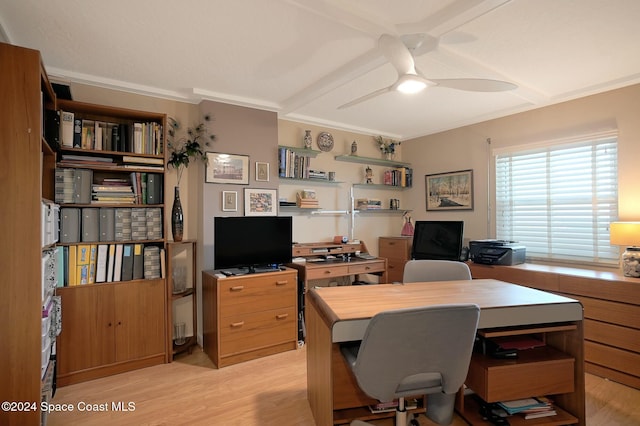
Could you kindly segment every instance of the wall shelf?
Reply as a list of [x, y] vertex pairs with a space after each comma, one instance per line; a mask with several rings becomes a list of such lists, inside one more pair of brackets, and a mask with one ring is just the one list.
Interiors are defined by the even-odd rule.
[[368, 189], [389, 190], [393, 190], [395, 191], [400, 190], [411, 189], [411, 187], [405, 186], [388, 185], [382, 184], [369, 184], [363, 183], [365, 184], [353, 184], [354, 189], [355, 188]]
[[282, 145], [278, 145], [278, 148], [281, 148], [289, 150], [296, 153], [300, 155], [311, 157], [311, 158], [315, 158], [318, 154], [322, 152], [322, 151], [304, 148], [302, 147], [294, 147]]
[[335, 160], [339, 161], [357, 163], [361, 164], [376, 165], [391, 167], [410, 167], [410, 163], [392, 160], [388, 160], [380, 158], [365, 157], [354, 155], [340, 155], [335, 156]]
[[363, 214], [404, 214], [405, 212], [409, 212], [413, 210], [395, 209], [367, 209], [363, 210], [361, 209], [357, 209], [353, 211], [356, 213]]
[[303, 182], [306, 183], [318, 184], [327, 185], [337, 185], [343, 183], [339, 181], [332, 181], [325, 179], [300, 178], [279, 177], [281, 183], [291, 183], [291, 184]]

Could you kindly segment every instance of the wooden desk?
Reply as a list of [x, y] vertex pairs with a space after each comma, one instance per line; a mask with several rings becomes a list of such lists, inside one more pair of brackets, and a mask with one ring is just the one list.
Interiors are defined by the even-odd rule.
[[[377, 313], [385, 310], [451, 303], [477, 303], [480, 307], [479, 331], [484, 333], [521, 334], [539, 332], [545, 336], [546, 348], [569, 358], [573, 367], [573, 390], [539, 387], [534, 389], [533, 380], [527, 381], [527, 386], [532, 386], [532, 395], [553, 394], [557, 406], [561, 408], [559, 415], [550, 417], [548, 422], [557, 422], [562, 415], [564, 423], [585, 425], [582, 307], [576, 300], [500, 281], [489, 279], [485, 280], [418, 283], [406, 285], [348, 286], [310, 289], [307, 294], [307, 363], [308, 399], [317, 425], [323, 426], [349, 422], [353, 417], [365, 418], [369, 410], [358, 408], [371, 402], [358, 388], [339, 352], [339, 342], [361, 339], [370, 318]], [[543, 375], [548, 359], [543, 359], [523, 364], [518, 360], [501, 360], [501, 364], [515, 366], [517, 372], [532, 368]], [[460, 414], [472, 424], [484, 424], [475, 409], [468, 408], [461, 395], [457, 408]], [[479, 375], [481, 369], [491, 369], [480, 354], [475, 354], [467, 381]], [[527, 390], [513, 388], [515, 399]], [[519, 424], [515, 420], [509, 419], [512, 425]]]
[[[309, 260], [303, 263], [292, 263], [287, 266], [298, 270], [298, 278], [304, 285], [305, 292], [309, 287], [309, 281], [313, 280], [328, 279], [339, 277], [363, 274], [373, 274], [378, 275], [381, 283], [387, 283], [387, 258], [378, 258], [367, 260], [354, 257], [355, 251], [367, 252], [366, 244], [361, 243], [314, 243], [294, 244], [292, 252], [293, 257], [303, 257]], [[339, 259], [342, 255], [350, 255], [350, 261], [335, 260], [316, 262], [311, 261], [325, 255], [333, 255]]]

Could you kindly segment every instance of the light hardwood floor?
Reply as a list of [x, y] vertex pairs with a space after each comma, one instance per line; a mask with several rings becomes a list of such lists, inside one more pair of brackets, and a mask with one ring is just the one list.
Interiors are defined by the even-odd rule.
[[[306, 397], [306, 349], [302, 348], [252, 361], [217, 369], [201, 350], [194, 350], [194, 354], [182, 356], [172, 363], [143, 369], [58, 389], [52, 404], [69, 404], [74, 412], [53, 412], [48, 419], [48, 426], [91, 425], [159, 425], [298, 426], [315, 425]], [[587, 374], [586, 384], [587, 426], [640, 426], [640, 390], [635, 389]], [[135, 405], [128, 411], [114, 411], [112, 405], [118, 402]], [[456, 417], [453, 426], [467, 425], [464, 421]], [[422, 425], [433, 425], [422, 415], [420, 421]], [[87, 408], [106, 409], [109, 411], [88, 411]], [[376, 424], [387, 426], [394, 422], [384, 421]]]

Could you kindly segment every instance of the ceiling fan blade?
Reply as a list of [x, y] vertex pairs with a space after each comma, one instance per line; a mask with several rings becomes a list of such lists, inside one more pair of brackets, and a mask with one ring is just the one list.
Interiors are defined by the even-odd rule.
[[373, 92], [358, 98], [342, 105], [337, 108], [339, 109], [345, 109], [360, 103], [378, 96], [390, 91], [391, 91], [393, 86], [392, 86], [377, 90]]
[[432, 82], [440, 86], [461, 90], [480, 92], [496, 92], [512, 90], [516, 89], [519, 86], [505, 81], [486, 79], [462, 78], [464, 79], [428, 79]]
[[394, 67], [397, 71], [399, 75], [409, 74], [407, 73], [415, 74], [414, 60], [413, 57], [408, 49], [399, 38], [386, 34], [384, 34], [379, 37], [378, 44], [379, 48], [387, 59]]

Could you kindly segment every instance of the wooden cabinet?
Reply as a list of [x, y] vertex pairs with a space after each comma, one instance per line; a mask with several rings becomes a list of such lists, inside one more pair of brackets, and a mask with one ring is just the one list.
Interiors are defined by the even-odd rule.
[[378, 255], [383, 258], [386, 258], [388, 262], [388, 278], [389, 282], [403, 282], [404, 266], [411, 258], [411, 253], [413, 237], [411, 236], [399, 236], [397, 237], [380, 237], [378, 241]]
[[288, 268], [278, 272], [261, 273], [226, 277], [213, 271], [203, 271], [202, 279], [203, 297], [203, 342], [204, 350], [218, 368], [276, 353], [297, 348], [297, 272]]
[[3, 161], [1, 175], [3, 204], [0, 225], [2, 240], [0, 267], [2, 271], [0, 311], [2, 349], [0, 353], [1, 400], [29, 402], [36, 405], [31, 409], [14, 411], [0, 410], [0, 424], [8, 425], [39, 424], [40, 417], [39, 405], [43, 388], [41, 369], [43, 345], [41, 335], [43, 300], [42, 290], [43, 270], [40, 266], [43, 252], [42, 241], [41, 203], [43, 198], [53, 200], [53, 169], [55, 162], [55, 155], [45, 137], [42, 124], [45, 110], [55, 110], [55, 96], [51, 88], [38, 51], [0, 43], [0, 109], [3, 119], [0, 128], [0, 151]]
[[58, 343], [58, 383], [62, 386], [134, 369], [165, 362], [165, 323], [157, 320], [164, 318], [164, 308], [165, 290], [164, 280], [145, 280], [110, 284], [100, 284], [57, 289], [62, 298], [62, 330]]
[[[180, 242], [167, 242], [167, 259], [168, 295], [169, 305], [167, 311], [167, 338], [169, 361], [172, 361], [174, 356], [185, 351], [191, 352], [193, 348], [197, 343], [197, 304], [196, 281], [196, 240], [184, 240]], [[176, 341], [175, 324], [180, 322], [185, 323], [185, 337], [183, 342]]]

